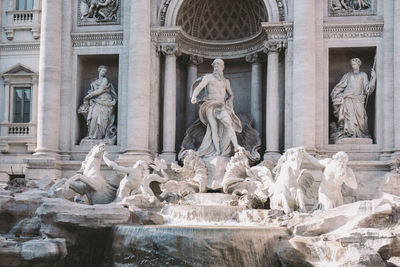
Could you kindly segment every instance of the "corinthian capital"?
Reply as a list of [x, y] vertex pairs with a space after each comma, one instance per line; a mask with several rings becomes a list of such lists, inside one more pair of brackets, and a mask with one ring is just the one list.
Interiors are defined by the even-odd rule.
[[179, 56], [180, 54], [179, 48], [178, 48], [177, 44], [165, 44], [161, 45], [161, 51], [164, 55], [169, 56], [167, 55], [172, 55]]
[[189, 59], [189, 63], [197, 66], [203, 63], [203, 57], [196, 56], [194, 55], [190, 55]]
[[257, 53], [252, 53], [254, 54], [247, 55], [245, 59], [246, 59], [247, 62], [254, 64], [256, 64], [264, 62], [264, 56], [261, 55], [261, 56]]
[[285, 48], [285, 43], [283, 41], [275, 40], [267, 40], [269, 41], [265, 41], [264, 46], [264, 53], [276, 52], [280, 52], [281, 50]]

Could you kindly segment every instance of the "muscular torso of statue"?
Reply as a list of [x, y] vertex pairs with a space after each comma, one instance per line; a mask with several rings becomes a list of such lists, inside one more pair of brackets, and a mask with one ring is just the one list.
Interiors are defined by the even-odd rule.
[[207, 93], [207, 99], [210, 100], [215, 100], [223, 103], [225, 101], [226, 91], [226, 80], [225, 78], [219, 79], [217, 79], [214, 75], [210, 74], [206, 76], [206, 79], [208, 79], [208, 86], [206, 87]]

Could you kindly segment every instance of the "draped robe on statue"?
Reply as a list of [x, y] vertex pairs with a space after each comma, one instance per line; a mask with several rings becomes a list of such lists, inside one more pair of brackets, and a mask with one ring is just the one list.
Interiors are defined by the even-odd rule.
[[[111, 132], [115, 119], [115, 107], [117, 100], [117, 96], [114, 89], [113, 85], [109, 82], [106, 89], [102, 93], [97, 96], [90, 99], [89, 110], [87, 119], [88, 129], [88, 139], [98, 139], [111, 138], [115, 133]], [[101, 80], [97, 79], [91, 83], [91, 88], [88, 93], [90, 93], [100, 89], [101, 85]]]
[[333, 105], [333, 112], [338, 122], [338, 129], [340, 137], [369, 138], [367, 118], [365, 107], [365, 100], [366, 96], [371, 94], [369, 82], [367, 74], [363, 72], [354, 73], [350, 72], [343, 76], [341, 80], [334, 88], [331, 94]]
[[[228, 135], [224, 133], [225, 129], [224, 124], [232, 126], [235, 132], [241, 132], [242, 128], [241, 121], [234, 112], [233, 107], [233, 103], [232, 99], [228, 101], [223, 102], [212, 99], [208, 96], [206, 87], [198, 97], [198, 102], [200, 106], [199, 111], [199, 118], [202, 123], [207, 126], [207, 129], [205, 135], [199, 148], [197, 151], [197, 156], [211, 156], [216, 155], [215, 145], [219, 145], [221, 153], [221, 156], [229, 156], [231, 152], [231, 141]], [[211, 110], [218, 124], [218, 136], [220, 137], [219, 144], [214, 144], [212, 138], [212, 132], [211, 127], [208, 121], [206, 113]], [[192, 89], [201, 81], [203, 77], [201, 77], [193, 84]]]

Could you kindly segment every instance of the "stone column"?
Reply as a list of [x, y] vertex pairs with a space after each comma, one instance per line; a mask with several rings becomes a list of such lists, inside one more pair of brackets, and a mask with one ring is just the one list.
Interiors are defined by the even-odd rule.
[[185, 111], [185, 116], [186, 114], [185, 123], [186, 128], [187, 130], [194, 121], [195, 121], [196, 115], [196, 105], [192, 104], [190, 95], [191, 93], [191, 87], [196, 80], [197, 78], [198, 65], [202, 64], [203, 62], [203, 58], [201, 57], [191, 55], [189, 59], [187, 73], [188, 71], [187, 84], [186, 104]]
[[137, 0], [131, 2], [130, 18], [129, 55], [128, 83], [127, 98], [127, 123], [126, 128], [127, 132], [126, 137], [126, 145], [125, 154], [119, 157], [120, 162], [130, 163], [139, 159], [146, 160], [150, 160], [149, 143], [150, 94], [151, 76], [151, 49], [150, 22], [150, 1], [146, 0]]
[[293, 146], [304, 146], [309, 149], [315, 150], [316, 115], [315, 117], [316, 89], [316, 27], [315, 0], [304, 0], [302, 1], [293, 1], [294, 23], [293, 46], [293, 111], [293, 133], [292, 137], [293, 141]]
[[[394, 42], [393, 38], [395, 34], [393, 30], [394, 24], [394, 3], [396, 0], [390, 0], [383, 3], [384, 9], [383, 11], [385, 24], [383, 35], [383, 39], [382, 46], [377, 46], [377, 57], [378, 63], [383, 61], [383, 71], [384, 75], [382, 75], [383, 79], [383, 83], [380, 83], [379, 76], [377, 78], [377, 88], [380, 88], [380, 84], [383, 84], [382, 105], [382, 111], [381, 113], [383, 117], [381, 124], [383, 126], [377, 128], [381, 131], [383, 152], [380, 157], [383, 160], [389, 160], [395, 144], [394, 143], [395, 134], [394, 136], [394, 124], [395, 122], [393, 118], [395, 116], [393, 104], [394, 104], [394, 78], [393, 71], [394, 55]], [[379, 124], [379, 120], [375, 120], [377, 125]], [[378, 70], [376, 74], [380, 74]], [[380, 58], [384, 60], [379, 61]]]
[[43, 0], [42, 5], [42, 16], [41, 27], [40, 50], [39, 75], [38, 97], [37, 144], [36, 155], [40, 155], [53, 157], [58, 157], [59, 147], [60, 101], [61, 75], [61, 57], [62, 45], [61, 40], [62, 34], [62, 1]]
[[5, 89], [5, 99], [4, 104], [3, 123], [9, 123], [10, 121], [10, 99], [11, 101], [10, 94], [10, 82], [8, 77], [3, 77], [4, 81]]
[[32, 92], [31, 101], [32, 105], [31, 112], [31, 123], [33, 123], [37, 125], [37, 118], [38, 94], [38, 76], [36, 75], [32, 77]]
[[394, 85], [393, 89], [394, 93], [394, 119], [395, 129], [394, 133], [395, 141], [395, 151], [400, 154], [400, 1], [396, 0], [394, 3], [394, 24], [393, 22], [394, 28], [394, 45], [393, 49], [394, 71]]
[[279, 149], [279, 118], [280, 120], [279, 111], [279, 53], [283, 46], [283, 41], [270, 40], [265, 43], [265, 48], [264, 52], [268, 54], [267, 67], [267, 83], [266, 106], [266, 150], [264, 155], [264, 159], [272, 160], [273, 161], [277, 161], [281, 155], [280, 156]]
[[251, 115], [254, 121], [255, 128], [261, 136], [262, 132], [262, 63], [262, 58], [256, 53], [246, 56], [246, 61], [252, 64], [251, 88]]
[[161, 130], [159, 126], [161, 113], [160, 108], [160, 52], [160, 48], [155, 41], [152, 43], [151, 54], [152, 54], [151, 59], [151, 64], [152, 68], [151, 75], [152, 75], [151, 82], [151, 88], [150, 107], [151, 105], [150, 114], [150, 124], [149, 148], [151, 153], [155, 155], [159, 152], [159, 135]]
[[164, 94], [163, 111], [163, 148], [161, 158], [165, 159], [167, 163], [171, 163], [175, 161], [176, 156], [175, 149], [176, 127], [176, 62], [178, 50], [175, 44], [169, 45], [163, 45], [161, 49], [165, 56]]

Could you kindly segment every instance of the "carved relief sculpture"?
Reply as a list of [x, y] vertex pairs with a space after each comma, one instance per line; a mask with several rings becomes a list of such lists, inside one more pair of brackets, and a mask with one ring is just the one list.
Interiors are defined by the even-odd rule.
[[328, 4], [329, 11], [329, 15], [332, 16], [338, 16], [359, 15], [372, 15], [376, 13], [376, 11], [375, 4], [376, 6], [375, 0], [329, 0], [329, 6]]
[[[225, 79], [223, 74], [224, 66], [223, 60], [216, 58], [212, 64], [214, 68], [214, 73], [206, 75], [199, 79], [200, 83], [195, 83], [192, 87], [193, 91], [191, 98], [191, 102], [200, 104], [199, 116], [202, 123], [207, 126], [207, 130], [200, 147], [196, 153], [200, 156], [229, 156], [232, 144], [235, 151], [239, 149], [236, 132], [242, 132], [242, 125], [240, 120], [236, 115], [233, 109], [233, 93], [231, 89], [229, 80]], [[193, 89], [196, 84], [198, 85]], [[203, 91], [202, 95], [199, 94]]]
[[99, 77], [91, 83], [88, 93], [84, 98], [83, 104], [79, 107], [78, 112], [80, 114], [86, 119], [88, 130], [87, 136], [80, 142], [82, 143], [88, 140], [101, 140], [109, 144], [115, 144], [116, 140], [117, 129], [115, 123], [115, 113], [117, 101], [117, 95], [112, 84], [106, 79], [107, 67], [103, 65], [98, 67]]
[[340, 81], [334, 88], [331, 93], [331, 96], [333, 104], [333, 113], [337, 120], [336, 129], [332, 134], [331, 139], [336, 143], [343, 138], [370, 138], [368, 127], [366, 108], [366, 100], [368, 96], [372, 94], [375, 89], [376, 75], [373, 67], [371, 74], [371, 80], [369, 81], [366, 73], [360, 71], [361, 60], [357, 58], [350, 59], [350, 61], [353, 71], [345, 74]]
[[323, 175], [320, 186], [318, 192], [318, 208], [324, 210], [334, 208], [343, 205], [343, 197], [341, 192], [342, 184], [344, 183], [348, 186], [353, 189], [357, 189], [357, 182], [354, 174], [351, 168], [347, 167], [348, 159], [348, 155], [344, 152], [338, 152], [331, 158], [333, 159], [328, 158], [319, 160], [311, 156], [307, 153], [304, 154], [311, 162], [313, 164], [318, 167], [323, 169]]
[[120, 24], [120, 0], [80, 0], [79, 12], [78, 17], [78, 25], [115, 24]]

